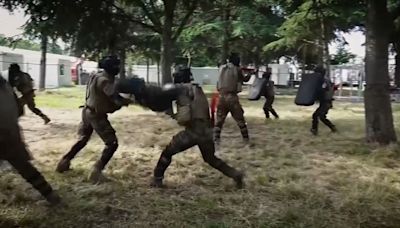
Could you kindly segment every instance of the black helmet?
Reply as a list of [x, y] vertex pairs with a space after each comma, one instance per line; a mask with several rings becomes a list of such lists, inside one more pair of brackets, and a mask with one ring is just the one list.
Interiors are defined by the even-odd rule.
[[234, 65], [237, 66], [239, 66], [240, 62], [240, 57], [238, 53], [231, 53], [231, 55], [229, 57], [228, 61]]
[[21, 71], [20, 66], [16, 63], [12, 63], [11, 65], [10, 63], [9, 70], [11, 72], [17, 72]]
[[101, 59], [99, 63], [99, 68], [103, 69], [109, 74], [114, 76], [118, 74], [120, 70], [120, 66], [121, 62], [119, 58], [118, 57], [114, 55], [109, 55], [111, 56], [106, 56]]
[[181, 66], [178, 71], [173, 74], [174, 79], [174, 83], [190, 83], [193, 79], [192, 80], [192, 75], [190, 67], [185, 66]]

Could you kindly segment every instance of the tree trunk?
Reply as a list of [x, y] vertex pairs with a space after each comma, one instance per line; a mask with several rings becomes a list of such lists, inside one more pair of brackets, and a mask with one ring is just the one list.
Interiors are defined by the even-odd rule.
[[120, 55], [121, 64], [120, 69], [120, 73], [119, 75], [121, 79], [125, 79], [126, 77], [126, 52], [125, 50], [121, 50]]
[[227, 59], [228, 59], [229, 53], [229, 38], [231, 33], [230, 32], [230, 11], [228, 7], [226, 8], [228, 9], [223, 9], [223, 18], [224, 30], [222, 48], [222, 53], [220, 63], [221, 65], [225, 64]]
[[48, 42], [48, 38], [46, 35], [42, 34], [41, 37], [41, 51], [40, 70], [40, 75], [39, 86], [39, 90], [41, 91], [45, 90], [46, 78], [46, 55]]
[[329, 46], [329, 42], [325, 40], [324, 41], [324, 53], [323, 57], [324, 67], [326, 70], [326, 77], [329, 78], [330, 78], [331, 75], [329, 74], [331, 73], [330, 70], [331, 66], [330, 68], [330, 59]]
[[157, 58], [157, 85], [160, 86], [160, 62]]
[[[161, 65], [162, 85], [172, 82], [171, 65], [172, 67], [173, 57], [173, 44], [171, 28], [170, 27], [169, 31], [164, 31], [162, 35], [161, 59]], [[169, 29], [164, 29], [167, 30]]]
[[162, 79], [161, 81], [162, 85], [173, 82], [172, 81], [172, 77], [171, 68], [174, 57], [174, 45], [175, 41], [173, 39], [173, 33], [172, 29], [173, 25], [174, 13], [175, 6], [170, 5], [165, 3], [165, 11], [163, 27], [161, 37], [162, 35], [161, 54], [161, 75]]
[[317, 64], [320, 66], [324, 66], [324, 47], [322, 37], [320, 37], [317, 41], [317, 56], [318, 54], [317, 60]]
[[389, 93], [388, 55], [389, 33], [387, 23], [389, 19], [389, 16], [387, 8], [387, 0], [368, 0], [366, 5], [368, 5], [366, 29], [366, 62], [365, 66], [366, 72], [365, 106], [366, 124], [366, 138], [368, 142], [376, 142], [382, 144], [388, 144], [397, 140], [394, 128], [391, 104]]
[[146, 82], [149, 83], [149, 69], [150, 71], [149, 67], [150, 63], [149, 57], [146, 57]]

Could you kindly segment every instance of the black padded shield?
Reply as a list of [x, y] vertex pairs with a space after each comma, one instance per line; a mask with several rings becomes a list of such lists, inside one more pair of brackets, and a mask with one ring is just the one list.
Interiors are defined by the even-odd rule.
[[321, 88], [323, 81], [323, 77], [322, 75], [317, 73], [312, 73], [314, 74], [304, 74], [300, 83], [300, 84], [295, 100], [295, 104], [301, 106], [310, 106], [314, 104], [317, 98], [319, 92]]
[[267, 80], [264, 78], [260, 78], [256, 77], [253, 83], [249, 88], [248, 100], [259, 100], [262, 95], [262, 94], [264, 91], [264, 87], [266, 86]]
[[139, 78], [131, 78], [127, 79], [120, 79], [116, 84], [116, 90], [120, 93], [132, 94], [136, 95], [140, 94], [145, 87], [145, 83], [143, 79]]
[[143, 94], [137, 97], [138, 103], [145, 107], [149, 108], [153, 111], [158, 112], [162, 112], [167, 110], [171, 107], [173, 99], [174, 100], [176, 100], [182, 90], [179, 88], [174, 88], [166, 90], [160, 87], [156, 86], [147, 86], [144, 90]]

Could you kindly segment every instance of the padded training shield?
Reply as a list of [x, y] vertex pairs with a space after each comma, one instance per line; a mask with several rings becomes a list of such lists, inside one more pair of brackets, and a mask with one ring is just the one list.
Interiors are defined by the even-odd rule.
[[138, 101], [141, 105], [151, 109], [153, 111], [158, 112], [162, 112], [166, 111], [171, 108], [172, 101], [176, 100], [182, 90], [182, 88], [174, 88], [168, 89], [166, 90], [160, 87], [147, 85], [145, 89], [143, 94], [142, 94], [138, 97]]
[[295, 100], [295, 104], [301, 106], [310, 106], [314, 104], [317, 98], [318, 92], [320, 89], [322, 85], [323, 81], [323, 76], [319, 74], [315, 73], [311, 74], [304, 74], [300, 83], [300, 84]]
[[263, 90], [264, 92], [264, 87], [266, 86], [267, 80], [264, 78], [260, 78], [256, 77], [253, 83], [250, 87], [249, 89], [248, 100], [259, 100], [262, 95]]
[[127, 79], [122, 79], [117, 82], [116, 86], [116, 90], [120, 93], [132, 94], [137, 95], [140, 93], [141, 93], [145, 86], [145, 83], [143, 79], [137, 78], [131, 78]]

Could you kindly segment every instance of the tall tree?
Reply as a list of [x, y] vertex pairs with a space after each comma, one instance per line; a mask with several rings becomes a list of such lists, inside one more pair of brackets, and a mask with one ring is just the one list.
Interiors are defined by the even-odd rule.
[[397, 140], [394, 128], [391, 104], [389, 93], [388, 55], [388, 50], [390, 30], [391, 19], [387, 7], [387, 0], [367, 0], [366, 40], [366, 86], [364, 95], [365, 99], [366, 129], [366, 133], [367, 141], [372, 142], [376, 142], [382, 144], [387, 144]]
[[43, 34], [42, 33], [41, 42], [41, 52], [40, 69], [39, 88], [39, 90], [45, 90], [46, 72], [46, 56], [48, 44], [48, 39], [47, 35]]
[[[198, 5], [199, 0], [167, 0], [157, 1], [135, 0], [122, 0], [113, 5], [119, 10], [119, 11], [129, 17], [131, 21], [138, 23], [144, 27], [152, 30], [161, 36], [161, 65], [162, 83], [164, 84], [172, 81], [171, 67], [174, 54], [175, 44], [177, 39], [188, 22]], [[136, 13], [137, 10], [141, 10], [139, 14]]]
[[[272, 58], [271, 53], [264, 53], [261, 48], [266, 44], [276, 39], [275, 35], [277, 28], [282, 22], [282, 18], [275, 14], [268, 0], [260, 0], [262, 1], [241, 3], [238, 1], [215, 1], [209, 4], [202, 5], [202, 11], [195, 14], [188, 27], [184, 30], [182, 35], [178, 41], [182, 53], [189, 53], [193, 58], [193, 65], [215, 65], [217, 62], [222, 63], [227, 59], [229, 52], [234, 51], [241, 54], [243, 63], [253, 63], [257, 65], [268, 62], [268, 59]], [[229, 10], [229, 20], [225, 17]]]
[[363, 20], [363, 0], [348, 1], [344, 0], [277, 0], [273, 0], [277, 5], [276, 10], [287, 18], [280, 28], [278, 34], [280, 39], [267, 45], [264, 49], [268, 51], [273, 51], [294, 52], [298, 55], [298, 59], [302, 59], [302, 64], [324, 64], [328, 69], [330, 57], [328, 47], [329, 43], [336, 38], [336, 31], [347, 31], [355, 26], [360, 24]]

